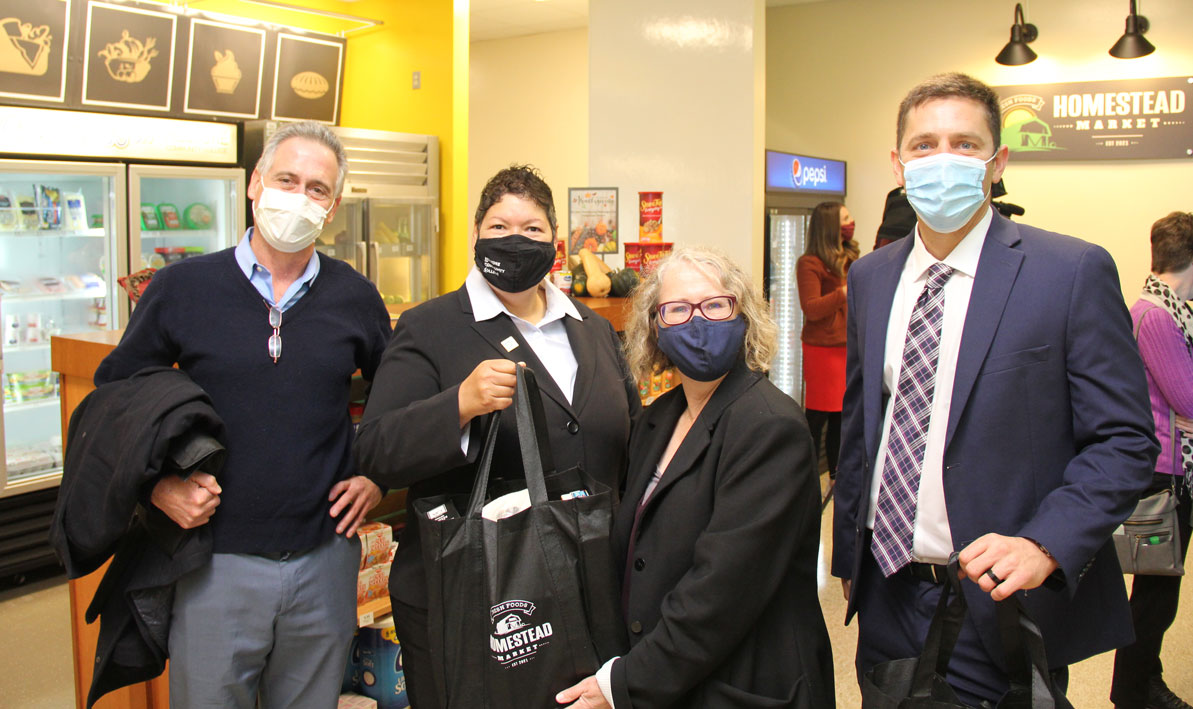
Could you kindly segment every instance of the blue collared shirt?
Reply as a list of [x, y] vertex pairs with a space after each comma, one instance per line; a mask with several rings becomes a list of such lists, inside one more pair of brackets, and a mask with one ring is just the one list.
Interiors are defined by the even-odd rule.
[[252, 249], [250, 243], [255, 228], [250, 227], [237, 245], [234, 254], [240, 269], [270, 306], [277, 306], [283, 312], [293, 306], [309, 289], [319, 272], [320, 264], [317, 252], [313, 252], [305, 270], [302, 275], [291, 284], [280, 300], [274, 297], [271, 273], [260, 263]]

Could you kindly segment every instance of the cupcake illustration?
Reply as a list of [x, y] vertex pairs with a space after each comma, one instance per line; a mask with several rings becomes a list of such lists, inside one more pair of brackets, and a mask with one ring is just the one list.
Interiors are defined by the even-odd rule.
[[214, 51], [215, 64], [210, 73], [218, 94], [233, 94], [242, 78], [242, 73], [234, 57], [233, 51], [229, 49], [224, 52]]

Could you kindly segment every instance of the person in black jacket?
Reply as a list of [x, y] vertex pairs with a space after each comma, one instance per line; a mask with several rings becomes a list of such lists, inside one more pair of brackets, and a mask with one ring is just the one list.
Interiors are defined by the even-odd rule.
[[625, 559], [622, 602], [631, 647], [628, 654], [608, 661], [595, 675], [560, 693], [556, 701], [573, 707], [626, 709], [783, 707], [824, 709], [835, 706], [831, 648], [817, 595], [816, 574], [820, 522], [818, 477], [813, 470], [811, 435], [798, 405], [764, 376], [775, 348], [775, 325], [747, 275], [723, 254], [703, 247], [684, 247], [663, 259], [636, 292], [627, 332], [631, 369], [641, 376], [675, 365], [681, 385], [657, 399], [636, 423], [631, 441], [628, 481], [614, 529]]
[[[489, 413], [511, 406], [518, 361], [537, 371], [554, 463], [559, 471], [578, 466], [615, 491], [621, 484], [631, 417], [641, 405], [621, 352], [620, 341], [609, 322], [544, 280], [554, 260], [557, 225], [551, 190], [532, 167], [510, 167], [493, 176], [481, 193], [472, 234], [477, 266], [458, 290], [434, 299], [402, 314], [380, 367], [358, 431], [355, 449], [363, 472], [382, 485], [409, 487], [406, 524], [391, 571], [390, 588], [396, 632], [403, 645], [403, 666], [412, 706], [422, 709], [440, 707], [427, 629], [427, 594], [414, 501], [443, 494], [469, 494]], [[492, 469], [498, 485], [523, 478], [513, 415], [503, 417]]]
[[126, 378], [147, 366], [179, 365], [210, 397], [227, 430], [227, 460], [220, 479], [198, 471], [185, 479], [165, 474], [154, 484], [149, 501], [182, 528], [210, 525], [214, 551], [210, 563], [178, 580], [169, 641], [171, 702], [177, 706], [325, 708], [336, 703], [356, 619], [356, 581], [361, 557], [355, 529], [380, 496], [379, 487], [358, 473], [351, 453], [352, 427], [349, 406], [353, 373], [371, 381], [390, 333], [389, 316], [375, 287], [344, 263], [315, 252], [314, 241], [338, 205], [347, 168], [346, 155], [337, 137], [320, 123], [290, 123], [270, 137], [246, 190], [254, 202], [255, 223], [236, 247], [180, 261], [157, 272], [136, 307], [121, 342], [96, 370], [96, 385]]

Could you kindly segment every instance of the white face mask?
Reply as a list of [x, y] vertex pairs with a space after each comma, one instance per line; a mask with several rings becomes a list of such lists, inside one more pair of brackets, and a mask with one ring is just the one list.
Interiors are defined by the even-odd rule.
[[320, 206], [304, 194], [296, 192], [288, 192], [263, 186], [261, 194], [254, 204], [255, 233], [260, 234], [270, 246], [282, 252], [293, 253], [301, 251], [313, 243], [321, 232], [329, 210]]
[[984, 186], [987, 164], [995, 157], [986, 160], [949, 153], [940, 153], [903, 163], [905, 187], [908, 199], [918, 216], [934, 231], [941, 234], [949, 234], [958, 231], [971, 219], [987, 197]]

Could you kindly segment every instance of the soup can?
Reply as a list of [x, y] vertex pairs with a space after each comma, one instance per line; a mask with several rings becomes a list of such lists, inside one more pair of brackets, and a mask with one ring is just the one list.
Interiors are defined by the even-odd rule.
[[655, 192], [639, 192], [639, 203], [640, 225], [639, 240], [643, 242], [662, 242], [662, 191]]

